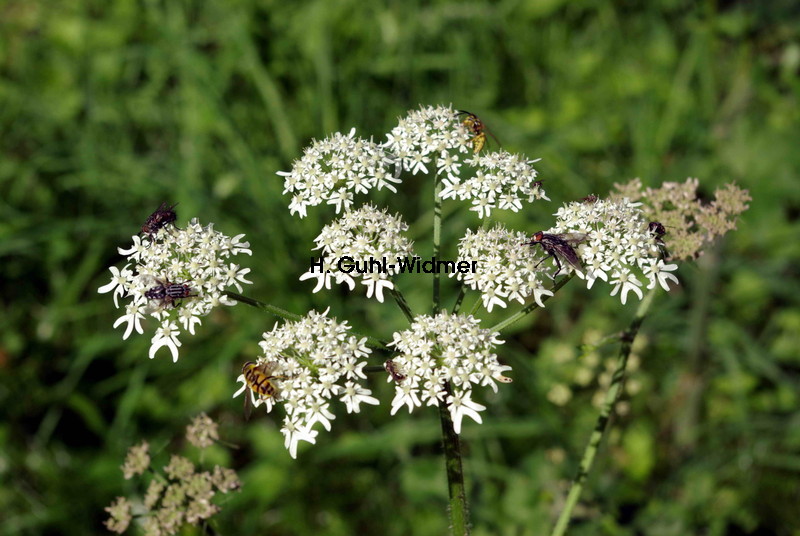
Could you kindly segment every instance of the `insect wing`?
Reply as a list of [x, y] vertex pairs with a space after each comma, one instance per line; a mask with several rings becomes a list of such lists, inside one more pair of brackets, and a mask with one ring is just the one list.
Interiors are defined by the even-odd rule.
[[588, 234], [584, 233], [565, 233], [557, 235], [560, 238], [565, 241], [571, 246], [576, 246], [584, 242], [588, 239]]
[[581, 233], [566, 233], [557, 235], [545, 235], [544, 239], [549, 247], [558, 255], [567, 262], [575, 269], [579, 271], [583, 270], [580, 258], [572, 247], [584, 242], [588, 235]]

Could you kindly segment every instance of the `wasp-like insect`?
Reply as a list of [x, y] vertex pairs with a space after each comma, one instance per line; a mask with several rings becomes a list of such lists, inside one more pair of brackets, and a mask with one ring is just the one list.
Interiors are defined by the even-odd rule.
[[539, 231], [533, 235], [529, 241], [522, 244], [532, 246], [541, 245], [547, 256], [536, 265], [537, 267], [549, 257], [553, 258], [558, 268], [552, 277], [555, 278], [561, 270], [562, 266], [559, 258], [564, 260], [575, 269], [581, 271], [582, 267], [580, 259], [573, 248], [587, 239], [588, 235], [580, 233], [549, 234]]
[[161, 301], [162, 306], [167, 307], [175, 307], [175, 300], [198, 296], [192, 293], [193, 290], [188, 283], [174, 283], [167, 280], [161, 281], [156, 279], [157, 285], [145, 291], [144, 296], [148, 299]]
[[[272, 398], [276, 400], [280, 400], [280, 391], [275, 381], [286, 379], [286, 376], [275, 375], [274, 373], [278, 366], [278, 362], [272, 361], [263, 363], [249, 362], [245, 363], [242, 368], [242, 373], [248, 388], [262, 399], [267, 399]], [[252, 397], [251, 393], [245, 393], [245, 418], [249, 420], [252, 409]]]
[[160, 205], [158, 209], [151, 214], [141, 228], [141, 233], [152, 236], [156, 234], [157, 232], [168, 224], [175, 222], [177, 218], [176, 212], [173, 210], [177, 203], [171, 206], [170, 206], [165, 202]]
[[590, 204], [595, 203], [599, 200], [598, 196], [594, 194], [591, 194], [581, 199], [586, 204]]
[[474, 114], [470, 112], [462, 110], [458, 110], [456, 117], [463, 116], [467, 116], [462, 123], [473, 136], [474, 137], [470, 140], [473, 146], [474, 155], [475, 154], [479, 153], [485, 145], [487, 140], [487, 133], [489, 134], [499, 143], [495, 136], [491, 133], [481, 119]]
[[406, 375], [402, 374], [398, 369], [396, 364], [390, 359], [384, 363], [384, 367], [391, 376], [395, 383], [401, 383], [406, 379]]

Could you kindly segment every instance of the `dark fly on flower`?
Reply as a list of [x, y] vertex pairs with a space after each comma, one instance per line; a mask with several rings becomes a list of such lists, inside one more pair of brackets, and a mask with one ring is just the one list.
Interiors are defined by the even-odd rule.
[[664, 225], [657, 221], [653, 221], [648, 224], [648, 230], [650, 234], [654, 236], [657, 240], [661, 240], [662, 237], [666, 234], [666, 230]]
[[147, 299], [161, 302], [162, 307], [175, 307], [175, 300], [198, 296], [192, 293], [193, 290], [188, 283], [175, 283], [165, 280], [156, 280], [156, 285], [145, 291], [144, 295]]
[[537, 267], [549, 257], [553, 258], [558, 268], [552, 277], [554, 278], [560, 273], [562, 266], [559, 259], [562, 259], [578, 271], [582, 271], [582, 265], [579, 257], [573, 248], [583, 242], [588, 238], [588, 234], [578, 233], [550, 234], [539, 231], [533, 235], [529, 241], [522, 244], [533, 246], [540, 244], [547, 256], [536, 265]]
[[173, 210], [177, 203], [168, 207], [166, 201], [160, 205], [158, 209], [149, 216], [141, 228], [141, 233], [152, 236], [156, 234], [161, 229], [167, 225], [176, 221], [177, 217], [176, 212]]
[[395, 383], [400, 383], [406, 379], [406, 375], [402, 374], [397, 367], [397, 365], [390, 359], [384, 363], [384, 367], [391, 376]]
[[664, 259], [668, 258], [669, 254], [666, 248], [665, 242], [662, 239], [666, 232], [665, 226], [661, 223], [656, 221], [651, 221], [648, 225], [648, 232], [653, 238]]

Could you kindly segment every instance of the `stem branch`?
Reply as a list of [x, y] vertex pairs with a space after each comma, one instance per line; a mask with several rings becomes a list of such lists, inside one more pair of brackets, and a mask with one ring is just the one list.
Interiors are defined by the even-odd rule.
[[572, 512], [579, 499], [608, 423], [613, 407], [617, 400], [621, 391], [628, 359], [631, 352], [633, 342], [644, 319], [651, 305], [657, 287], [648, 292], [638, 307], [636, 314], [628, 329], [624, 332], [621, 338], [622, 343], [611, 383], [605, 395], [603, 404], [595, 426], [583, 454], [576, 476], [573, 481], [563, 509], [550, 536], [563, 536], [568, 526]]

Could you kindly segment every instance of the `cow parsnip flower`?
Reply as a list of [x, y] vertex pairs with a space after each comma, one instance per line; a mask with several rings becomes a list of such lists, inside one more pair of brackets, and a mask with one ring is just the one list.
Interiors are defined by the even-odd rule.
[[[408, 258], [413, 256], [413, 243], [403, 234], [408, 230], [408, 226], [398, 215], [392, 216], [385, 210], [380, 210], [372, 205], [366, 205], [355, 211], [349, 212], [325, 226], [315, 240], [317, 250], [321, 250], [322, 267], [312, 265], [307, 272], [300, 276], [300, 280], [316, 279], [317, 283], [313, 291], [317, 292], [323, 288], [330, 289], [332, 279], [341, 284], [347, 284], [350, 290], [354, 290], [357, 278], [366, 286], [367, 297], [374, 297], [380, 302], [384, 301], [383, 290], [395, 288], [390, 278], [399, 271], [398, 258]], [[387, 269], [384, 273], [378, 266], [368, 270], [370, 262], [383, 263]]]
[[314, 443], [318, 432], [314, 428], [319, 422], [328, 432], [335, 417], [331, 410], [331, 400], [337, 399], [344, 404], [348, 413], [359, 413], [362, 404], [378, 405], [378, 400], [371, 396], [371, 391], [358, 383], [367, 378], [363, 371], [370, 350], [366, 345], [366, 338], [361, 339], [349, 334], [350, 325], [327, 316], [328, 310], [321, 313], [312, 311], [297, 322], [287, 322], [263, 334], [263, 339], [259, 344], [262, 350], [257, 360], [258, 364], [269, 363], [278, 396], [263, 397], [255, 395], [242, 374], [238, 379], [243, 385], [233, 396], [243, 395], [253, 397], [254, 404], [258, 406], [264, 404], [268, 413], [279, 403], [286, 413], [281, 431], [285, 438], [285, 445], [292, 457], [296, 457], [298, 442], [303, 441]]
[[294, 162], [291, 171], [277, 173], [284, 178], [284, 193], [292, 195], [289, 207], [291, 214], [297, 214], [302, 218], [307, 216], [307, 208], [324, 204], [334, 205], [337, 214], [348, 211], [353, 203], [354, 195], [367, 193], [371, 190], [385, 188], [396, 193], [394, 185], [401, 182], [396, 173], [400, 169], [395, 167], [396, 158], [374, 142], [356, 137], [354, 128], [348, 134], [336, 133], [320, 141], [315, 141], [305, 149], [303, 156]]
[[480, 292], [484, 306], [490, 313], [495, 306], [506, 307], [508, 302], [515, 301], [524, 304], [526, 299], [532, 295], [538, 305], [544, 306], [543, 297], [554, 295], [544, 287], [545, 277], [539, 265], [542, 256], [531, 253], [530, 248], [522, 245], [528, 238], [526, 233], [510, 231], [500, 224], [491, 229], [468, 230], [465, 236], [460, 240], [458, 260], [477, 261], [475, 272], [449, 274], [456, 277], [469, 287]]
[[[114, 327], [126, 325], [123, 339], [127, 339], [134, 331], [144, 335], [142, 321], [149, 317], [157, 321], [158, 325], [152, 338], [149, 357], [153, 358], [161, 347], [169, 348], [174, 362], [178, 359], [181, 335], [187, 331], [194, 336], [196, 326], [215, 306], [236, 304], [222, 293], [228, 288], [242, 292], [242, 285], [251, 283], [245, 277], [251, 270], [231, 261], [238, 254], [253, 255], [247, 242], [242, 241], [244, 234], [231, 237], [214, 230], [213, 225], [202, 226], [195, 218], [184, 230], [169, 226], [148, 237], [133, 236], [133, 245], [126, 249], [119, 248], [119, 253], [126, 257], [127, 262], [121, 270], [113, 266], [109, 268], [112, 275], [111, 281], [98, 289], [98, 293], [112, 293], [116, 307], [120, 308], [119, 298], [127, 298], [125, 313], [114, 323]], [[184, 285], [188, 296], [174, 299], [148, 299], [146, 293], [155, 288], [166, 288], [169, 284]]]
[[[658, 239], [649, 230], [649, 224], [640, 208], [641, 203], [635, 203], [626, 198], [604, 200], [600, 199], [589, 202], [572, 202], [561, 207], [556, 214], [557, 224], [546, 233], [574, 233], [587, 235], [585, 241], [575, 248], [585, 269], [576, 273], [586, 281], [588, 289], [599, 279], [612, 285], [610, 295], [615, 296], [619, 294], [621, 301], [624, 305], [630, 292], [642, 299], [643, 280], [648, 282], [648, 289], [657, 284], [668, 290], [668, 282], [678, 283], [677, 279], [671, 272], [677, 269], [677, 264], [668, 264], [663, 260]], [[566, 270], [573, 270], [567, 263], [561, 263]]]
[[[460, 433], [463, 416], [467, 416], [480, 423], [480, 414], [486, 407], [472, 400], [473, 386], [488, 386], [496, 392], [498, 382], [507, 383], [512, 380], [502, 374], [512, 368], [499, 363], [493, 349], [504, 342], [497, 338], [499, 333], [479, 327], [479, 320], [467, 315], [452, 315], [445, 312], [433, 316], [425, 315], [417, 316], [409, 329], [394, 333], [391, 344], [399, 353], [392, 357], [395, 369], [406, 378], [396, 383], [391, 415], [404, 406], [411, 412], [415, 407], [446, 405], [451, 415], [456, 433]], [[446, 382], [451, 382], [452, 392], [448, 393], [445, 388]], [[388, 381], [394, 381], [389, 374]]]

